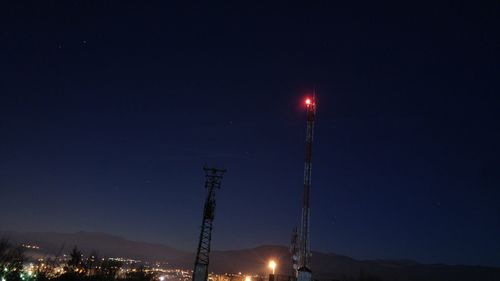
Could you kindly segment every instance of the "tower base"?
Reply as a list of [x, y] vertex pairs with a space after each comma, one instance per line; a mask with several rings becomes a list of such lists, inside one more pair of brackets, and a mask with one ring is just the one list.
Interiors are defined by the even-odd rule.
[[194, 269], [192, 281], [207, 281], [208, 277], [208, 266], [206, 265], [201, 264], [197, 264]]
[[312, 274], [311, 270], [310, 270], [306, 267], [302, 267], [298, 269], [297, 280], [298, 281], [312, 281]]

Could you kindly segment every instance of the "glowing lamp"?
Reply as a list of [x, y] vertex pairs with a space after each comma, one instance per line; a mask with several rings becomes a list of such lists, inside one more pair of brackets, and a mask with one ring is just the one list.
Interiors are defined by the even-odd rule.
[[305, 100], [305, 104], [308, 105], [312, 104], [311, 103], [311, 99], [309, 98], [308, 98]]
[[269, 261], [269, 266], [268, 264], [269, 268], [273, 269], [272, 270], [272, 274], [274, 275], [275, 273], [275, 269], [277, 265], [275, 261], [274, 260], [270, 260], [272, 261]]

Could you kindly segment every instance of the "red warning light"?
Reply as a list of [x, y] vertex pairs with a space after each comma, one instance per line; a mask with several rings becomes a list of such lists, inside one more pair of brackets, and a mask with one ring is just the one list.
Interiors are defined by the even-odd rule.
[[311, 99], [309, 98], [308, 98], [305, 100], [305, 104], [308, 105], [312, 104], [311, 103]]

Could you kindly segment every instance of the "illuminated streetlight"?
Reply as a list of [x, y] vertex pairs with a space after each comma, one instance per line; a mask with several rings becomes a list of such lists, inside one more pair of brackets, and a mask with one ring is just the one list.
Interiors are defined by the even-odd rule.
[[165, 277], [164, 279], [164, 276], [160, 276], [159, 279], [160, 281], [164, 281]]
[[251, 277], [250, 276], [246, 276], [245, 279], [245, 281], [251, 281]]
[[274, 275], [275, 273], [275, 269], [277, 265], [275, 261], [273, 260], [270, 261], [268, 266], [272, 269], [272, 274]]

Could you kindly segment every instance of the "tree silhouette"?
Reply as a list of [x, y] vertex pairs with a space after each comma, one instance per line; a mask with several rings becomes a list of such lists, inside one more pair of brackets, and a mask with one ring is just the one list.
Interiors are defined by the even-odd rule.
[[100, 263], [99, 256], [98, 252], [96, 250], [92, 250], [88, 256], [86, 260], [86, 268], [88, 276], [95, 275]]
[[122, 262], [114, 260], [108, 259], [101, 263], [100, 274], [104, 279], [109, 280], [115, 279], [118, 272], [122, 266]]
[[75, 245], [70, 254], [70, 258], [65, 269], [66, 273], [63, 275], [66, 275], [65, 278], [79, 278], [78, 274], [79, 275], [84, 275], [83, 257], [82, 253]]
[[8, 281], [14, 281], [21, 280], [20, 274], [23, 268], [23, 263], [25, 259], [23, 249], [20, 247], [16, 247], [9, 243], [7, 239], [0, 239], [0, 276]]

